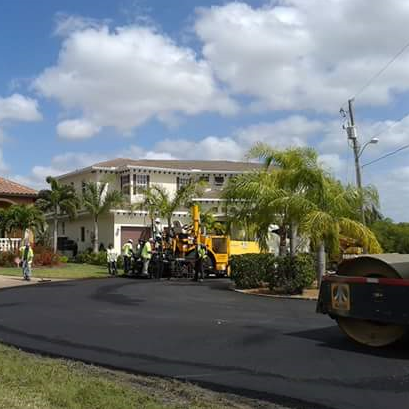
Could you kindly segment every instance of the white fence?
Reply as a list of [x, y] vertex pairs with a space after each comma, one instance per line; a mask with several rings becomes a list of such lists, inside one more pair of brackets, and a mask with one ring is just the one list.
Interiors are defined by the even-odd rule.
[[18, 238], [0, 238], [0, 252], [7, 251], [11, 251], [15, 252], [16, 251], [20, 248], [20, 244], [22, 239]]

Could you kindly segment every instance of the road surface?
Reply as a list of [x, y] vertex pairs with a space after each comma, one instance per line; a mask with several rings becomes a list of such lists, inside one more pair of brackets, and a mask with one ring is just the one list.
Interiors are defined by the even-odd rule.
[[134, 372], [176, 377], [216, 389], [226, 390], [299, 408], [355, 408], [366, 409], [403, 408], [409, 406], [409, 346], [402, 345], [384, 350], [374, 350], [354, 345], [343, 335], [328, 317], [315, 314], [315, 303], [310, 301], [274, 299], [241, 294], [228, 290], [228, 282], [223, 280], [207, 281], [201, 284], [176, 281], [141, 281], [118, 278], [64, 282], [0, 290], [0, 341], [30, 350], [77, 359]]

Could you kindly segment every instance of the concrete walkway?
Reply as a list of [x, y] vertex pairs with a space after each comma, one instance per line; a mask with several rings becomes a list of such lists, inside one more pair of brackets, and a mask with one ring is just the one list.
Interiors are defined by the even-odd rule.
[[0, 275], [0, 289], [2, 288], [15, 287], [20, 286], [31, 285], [41, 283], [60, 281], [67, 281], [67, 279], [43, 279], [35, 277], [32, 277], [31, 281], [27, 281], [22, 278], [23, 277], [12, 276]]

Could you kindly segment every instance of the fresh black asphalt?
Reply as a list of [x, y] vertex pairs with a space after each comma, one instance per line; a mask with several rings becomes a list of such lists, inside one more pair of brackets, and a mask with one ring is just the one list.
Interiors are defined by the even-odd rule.
[[315, 314], [315, 303], [310, 301], [274, 299], [240, 294], [229, 290], [226, 280], [211, 280], [200, 284], [178, 281], [143, 281], [114, 278], [54, 283], [0, 290], [0, 341], [30, 350], [82, 360], [134, 372], [170, 376], [206, 385], [210, 387], [262, 398], [291, 406], [306, 408], [377, 409], [409, 407], [409, 346], [403, 344], [393, 348], [377, 350], [356, 346], [341, 333], [330, 318]]

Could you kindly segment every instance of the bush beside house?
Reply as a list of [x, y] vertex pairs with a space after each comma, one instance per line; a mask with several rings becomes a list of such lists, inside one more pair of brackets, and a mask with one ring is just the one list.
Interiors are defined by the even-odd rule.
[[245, 254], [232, 257], [231, 266], [231, 277], [238, 289], [251, 289], [265, 287], [269, 287], [271, 291], [293, 294], [301, 293], [303, 289], [312, 285], [315, 278], [315, 260], [313, 256], [309, 254], [299, 254], [293, 257], [289, 256], [281, 256], [277, 257], [272, 254]]

